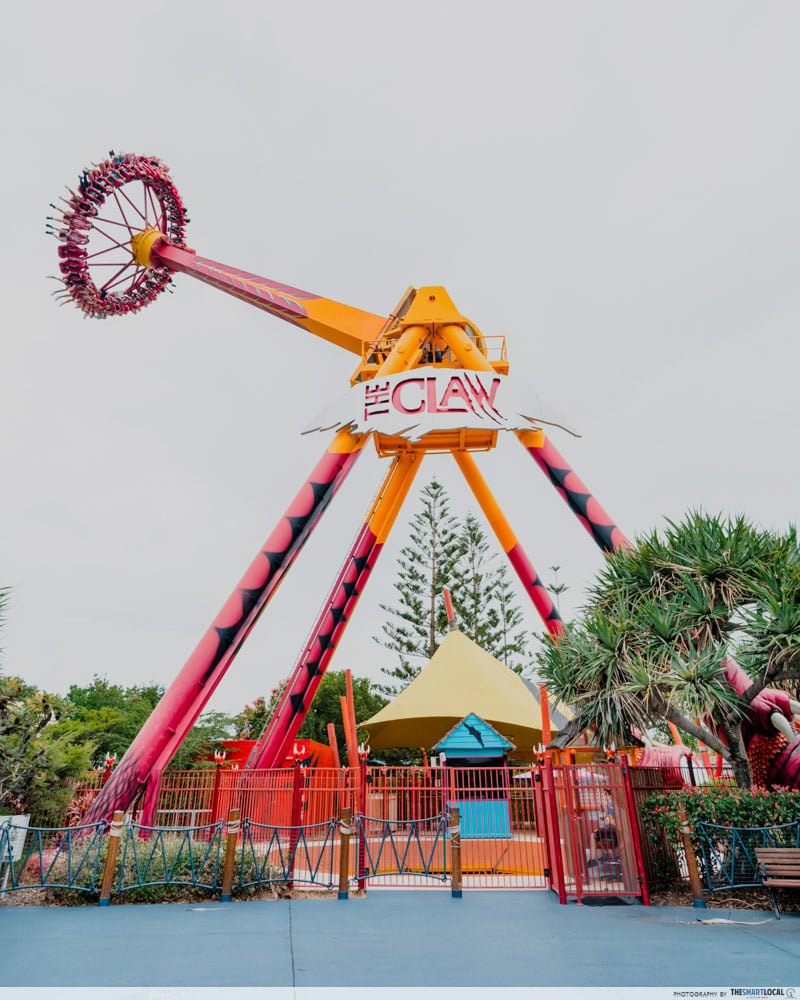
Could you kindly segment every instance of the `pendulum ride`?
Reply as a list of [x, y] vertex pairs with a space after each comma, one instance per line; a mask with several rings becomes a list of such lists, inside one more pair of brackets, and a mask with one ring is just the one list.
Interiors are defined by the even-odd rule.
[[86, 170], [48, 223], [59, 244], [61, 299], [73, 301], [87, 316], [101, 318], [137, 311], [157, 297], [179, 273], [193, 277], [347, 350], [357, 358], [349, 392], [316, 420], [313, 429], [333, 432], [328, 447], [146, 723], [82, 821], [89, 824], [142, 800], [144, 824], [152, 818], [160, 777], [370, 438], [389, 466], [369, 513], [357, 535], [263, 735], [252, 751], [246, 768], [278, 767], [290, 748], [426, 453], [451, 453], [551, 635], [556, 636], [564, 629], [558, 611], [477, 467], [472, 452], [492, 450], [501, 430], [513, 432], [604, 552], [627, 544], [626, 539], [546, 436], [537, 402], [509, 378], [504, 337], [486, 337], [460, 313], [443, 287], [409, 288], [389, 316], [379, 316], [200, 256], [185, 244], [186, 210], [166, 166], [158, 158], [112, 153], [108, 159]]

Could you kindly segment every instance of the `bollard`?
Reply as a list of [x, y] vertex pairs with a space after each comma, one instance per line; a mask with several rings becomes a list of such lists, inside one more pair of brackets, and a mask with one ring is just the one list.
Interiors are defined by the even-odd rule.
[[221, 902], [232, 902], [232, 888], [236, 848], [240, 827], [240, 811], [237, 807], [230, 811], [227, 826], [227, 837], [223, 871], [223, 880], [221, 896]]
[[449, 830], [451, 846], [451, 894], [453, 898], [462, 898], [462, 875], [461, 852], [460, 823], [459, 808], [451, 806], [449, 811], [450, 815], [450, 825]]
[[689, 820], [685, 809], [681, 808], [677, 811], [680, 824], [680, 830], [686, 858], [690, 884], [693, 898], [693, 907], [698, 908], [706, 908], [706, 903], [703, 895], [703, 891], [693, 844], [691, 840]]
[[338, 899], [349, 899], [349, 865], [352, 812], [352, 807], [345, 807], [342, 811], [339, 825], [340, 839], [339, 870], [339, 882]]
[[101, 891], [98, 906], [110, 906], [110, 895], [120, 838], [124, 823], [124, 813], [120, 811], [114, 811], [109, 833], [108, 847], [101, 887]]

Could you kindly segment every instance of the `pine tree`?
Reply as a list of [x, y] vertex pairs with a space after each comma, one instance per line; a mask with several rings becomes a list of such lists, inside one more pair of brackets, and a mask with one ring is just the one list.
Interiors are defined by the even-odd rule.
[[560, 614], [560, 596], [569, 589], [568, 584], [558, 581], [558, 573], [561, 567], [558, 565], [552, 565], [548, 568], [553, 572], [553, 581], [548, 584], [548, 589], [555, 599], [557, 609]]
[[449, 584], [451, 591], [457, 623], [461, 631], [478, 644], [487, 649], [494, 648], [499, 636], [499, 616], [493, 602], [493, 588], [496, 572], [493, 565], [496, 560], [496, 553], [492, 551], [482, 525], [474, 514], [468, 512], [460, 530], [461, 554]]
[[411, 681], [435, 652], [447, 631], [447, 618], [442, 597], [444, 586], [451, 590], [456, 621], [460, 630], [489, 653], [520, 674], [527, 659], [527, 632], [521, 626], [524, 614], [516, 603], [505, 565], [495, 566], [497, 554], [493, 549], [478, 518], [470, 512], [461, 522], [451, 514], [449, 498], [443, 487], [434, 479], [422, 492], [422, 508], [412, 519], [410, 543], [401, 551], [395, 588], [400, 602], [394, 607], [380, 605], [389, 617], [383, 625], [383, 636], [375, 637], [381, 645], [399, 654], [399, 665], [381, 670], [392, 680], [379, 689], [392, 698]]
[[421, 668], [433, 655], [447, 631], [447, 616], [441, 598], [443, 588], [452, 584], [463, 547], [458, 521], [450, 512], [450, 500], [444, 487], [434, 478], [421, 492], [421, 508], [412, 518], [409, 542], [401, 551], [398, 561], [397, 579], [394, 585], [398, 598], [397, 606], [380, 605], [388, 617], [382, 626], [383, 636], [375, 637], [377, 642], [399, 655], [399, 666], [381, 669], [392, 682], [381, 686], [382, 693], [393, 697], [416, 676]]
[[523, 612], [517, 604], [508, 574], [507, 566], [502, 564], [494, 578], [493, 595], [499, 618], [499, 640], [492, 651], [493, 655], [511, 669], [520, 674], [526, 673], [525, 667], [531, 662], [531, 656], [528, 650], [528, 633], [522, 626], [524, 619]]
[[521, 627], [525, 617], [516, 600], [505, 563], [497, 565], [497, 552], [493, 549], [480, 522], [474, 514], [468, 512], [462, 527], [462, 555], [457, 566], [453, 585], [453, 599], [457, 621], [462, 632], [497, 659], [520, 674], [529, 659], [527, 652], [527, 631]]

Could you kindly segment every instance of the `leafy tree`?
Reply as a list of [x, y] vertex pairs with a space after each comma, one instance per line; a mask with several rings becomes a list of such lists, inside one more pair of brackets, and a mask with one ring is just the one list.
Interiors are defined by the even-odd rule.
[[246, 706], [233, 720], [234, 732], [234, 737], [241, 740], [258, 739], [264, 731], [273, 710], [277, 702], [277, 697], [281, 687], [272, 690], [269, 702], [261, 695]]
[[[120, 760], [164, 694], [164, 689], [157, 685], [136, 685], [128, 687], [109, 683], [107, 679], [96, 675], [88, 686], [71, 685], [64, 700], [62, 713], [54, 728], [55, 733], [70, 735], [76, 743], [92, 747], [91, 766], [100, 768], [109, 753]], [[208, 762], [203, 760], [214, 741], [228, 737], [232, 731], [233, 721], [228, 715], [218, 712], [211, 712], [201, 715], [168, 765], [173, 771], [209, 766]]]
[[[57, 696], [40, 692], [17, 677], [0, 676], [0, 811], [14, 813], [41, 813], [48, 799], [69, 783], [69, 779], [87, 767], [91, 749], [78, 744], [70, 737], [56, 734], [52, 724], [64, 707]], [[5, 624], [10, 588], [0, 588], [0, 630]]]
[[0, 811], [40, 814], [45, 811], [50, 801], [69, 785], [71, 779], [88, 768], [94, 748], [90, 742], [80, 742], [72, 734], [59, 732], [54, 722], [63, 710], [63, 701], [57, 696], [41, 692], [16, 677], [0, 677]]
[[[578, 718], [555, 741], [563, 744], [579, 731], [593, 724], [602, 743], [626, 742], [632, 735], [666, 720], [730, 760], [739, 786], [750, 785], [750, 771], [740, 728], [743, 713], [762, 689], [800, 677], [800, 553], [794, 528], [782, 535], [754, 527], [744, 516], [731, 519], [692, 512], [679, 524], [669, 522], [663, 538], [654, 532], [638, 540], [634, 547], [611, 554], [590, 591], [586, 608], [557, 643], [544, 642], [537, 657], [552, 696], [573, 706]], [[740, 698], [721, 672], [724, 659], [731, 654], [753, 679], [750, 687]]]
[[264, 732], [268, 722], [277, 706], [290, 679], [288, 676], [272, 689], [268, 699], [262, 696], [257, 697], [253, 702], [248, 704], [232, 721], [236, 739], [259, 739]]
[[[328, 742], [327, 726], [330, 722], [334, 723], [338, 747], [343, 754], [346, 741], [342, 717], [340, 698], [346, 695], [346, 671], [328, 671], [323, 677], [308, 713], [299, 732], [299, 736], [324, 743]], [[364, 720], [369, 718], [387, 704], [387, 699], [375, 690], [373, 682], [363, 677], [353, 677], [353, 697], [356, 720]], [[364, 739], [366, 735], [363, 730], [357, 730], [358, 739]]]
[[58, 723], [59, 732], [72, 734], [79, 742], [91, 743], [94, 748], [93, 767], [101, 767], [107, 754], [115, 755], [119, 760], [131, 744], [164, 693], [164, 689], [156, 685], [150, 685], [125, 687], [115, 684], [110, 684], [106, 678], [95, 675], [88, 686], [71, 685], [64, 700], [64, 709]]

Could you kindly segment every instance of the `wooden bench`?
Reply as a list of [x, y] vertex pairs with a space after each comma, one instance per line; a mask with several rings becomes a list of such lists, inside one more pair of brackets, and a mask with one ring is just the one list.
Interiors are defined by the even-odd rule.
[[800, 889], [800, 847], [791, 848], [773, 847], [758, 847], [755, 851], [764, 887], [769, 888], [776, 917], [780, 919], [780, 913], [775, 894], [775, 889], [782, 888], [789, 888]]

